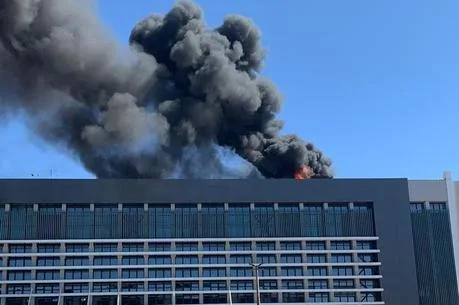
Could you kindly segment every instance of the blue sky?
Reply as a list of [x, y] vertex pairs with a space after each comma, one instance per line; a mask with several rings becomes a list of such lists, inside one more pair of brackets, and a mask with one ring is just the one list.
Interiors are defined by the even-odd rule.
[[[444, 170], [450, 170], [459, 178], [459, 102], [459, 0], [352, 1], [268, 0], [196, 0], [204, 10], [205, 18], [211, 27], [218, 26], [225, 15], [236, 13], [251, 17], [263, 32], [263, 43], [269, 52], [263, 74], [273, 79], [285, 97], [281, 118], [286, 121], [285, 133], [295, 133], [313, 142], [334, 160], [334, 167], [337, 177], [406, 177], [414, 179], [440, 179]], [[41, 141], [30, 134], [20, 119], [12, 119], [0, 125], [0, 177], [29, 177], [32, 172], [48, 178], [52, 169], [54, 177], [91, 177], [73, 157]], [[175, 1], [132, 0], [128, 1], [98, 0], [98, 13], [107, 26], [122, 43], [126, 43], [130, 32], [136, 21], [152, 12], [166, 12]]]

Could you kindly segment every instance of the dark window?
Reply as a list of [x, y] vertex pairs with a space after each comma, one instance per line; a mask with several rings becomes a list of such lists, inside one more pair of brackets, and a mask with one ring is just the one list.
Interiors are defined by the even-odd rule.
[[58, 244], [39, 244], [37, 247], [38, 253], [59, 253], [60, 251], [60, 245]]
[[304, 303], [305, 300], [304, 293], [294, 292], [285, 292], [282, 294], [283, 302], [286, 303]]
[[257, 261], [258, 263], [269, 264], [275, 264], [276, 262], [276, 255], [274, 254], [258, 254], [257, 257]]
[[199, 282], [197, 281], [176, 281], [175, 286], [176, 284], [176, 291], [198, 291], [199, 289]]
[[331, 250], [351, 250], [352, 248], [351, 242], [349, 241], [331, 241]]
[[[66, 211], [66, 237], [69, 239], [88, 239], [94, 237], [94, 213], [90, 209], [90, 205], [89, 204], [85, 205], [77, 205], [79, 206], [68, 205]], [[88, 251], [77, 251], [79, 250], [72, 251], [66, 250], [69, 252], [86, 252]], [[67, 249], [72, 245], [68, 244]]]
[[93, 272], [93, 278], [96, 279], [115, 279], [118, 277], [118, 273], [117, 269], [95, 269]]
[[372, 302], [378, 302], [382, 301], [381, 293], [379, 292], [362, 292], [361, 295], [361, 302], [365, 303]]
[[[230, 275], [233, 277], [251, 277], [252, 275], [252, 268], [242, 267], [234, 267], [230, 269]], [[262, 268], [261, 270], [260, 268], [260, 273], [261, 273], [268, 268]]]
[[30, 244], [15, 244], [9, 246], [10, 253], [30, 253], [32, 252], [32, 248]]
[[223, 255], [204, 255], [202, 258], [202, 264], [225, 264], [226, 262], [226, 257]]
[[379, 280], [367, 279], [363, 279], [361, 280], [360, 281], [360, 285], [363, 289], [367, 289], [380, 288], [380, 285]]
[[282, 263], [300, 263], [302, 262], [302, 258], [301, 254], [282, 254], [280, 257], [281, 264]]
[[8, 271], [7, 279], [10, 280], [30, 280], [31, 278], [31, 271]]
[[281, 242], [280, 245], [280, 249], [286, 251], [286, 250], [293, 251], [301, 250], [301, 242]]
[[260, 289], [265, 290], [273, 290], [277, 289], [278, 285], [276, 280], [260, 280]]
[[318, 250], [316, 251], [326, 250], [326, 247], [325, 242], [321, 241], [307, 241], [306, 244], [306, 250]]
[[203, 277], [225, 277], [226, 275], [226, 268], [203, 268]]
[[307, 257], [307, 263], [310, 264], [322, 264], [326, 263], [326, 255], [324, 254], [308, 254]]
[[151, 291], [171, 291], [172, 289], [172, 283], [170, 282], [158, 282], [154, 281], [156, 282], [149, 282], [148, 285], [148, 290]]
[[177, 294], [176, 296], [176, 300], [175, 304], [199, 304], [199, 295], [197, 294]]
[[118, 258], [115, 256], [97, 256], [95, 257], [94, 258], [94, 263], [93, 261], [94, 266], [113, 265], [118, 265]]
[[167, 252], [171, 251], [171, 244], [169, 243], [150, 243], [149, 246], [149, 251], [154, 252]]
[[252, 290], [253, 288], [253, 281], [245, 280], [232, 280], [231, 283], [231, 290]]
[[281, 275], [284, 276], [302, 276], [303, 274], [303, 272], [302, 267], [282, 267], [281, 271]]
[[372, 250], [376, 249], [376, 242], [374, 241], [357, 241], [357, 249], [360, 250]]
[[[227, 218], [228, 224], [227, 222], [228, 233], [229, 237], [251, 237], [250, 216], [250, 208], [248, 204], [242, 205], [230, 205], [227, 214]], [[234, 249], [237, 250], [250, 250], [250, 243], [232, 243], [230, 247], [233, 251], [233, 245], [241, 244], [239, 245], [245, 244], [249, 245], [249, 249]]]
[[197, 277], [199, 273], [197, 268], [177, 268], [176, 271], [176, 277], [188, 278]]
[[118, 252], [118, 245], [115, 243], [103, 243], [99, 244], [94, 244], [94, 252]]
[[53, 270], [38, 270], [36, 273], [36, 279], [39, 280], [59, 280], [60, 275], [59, 271]]
[[134, 244], [123, 244], [122, 251], [125, 252], [144, 252], [144, 244], [142, 243], [136, 243]]
[[168, 265], [172, 264], [172, 261], [170, 256], [150, 256], [149, 259], [149, 264], [152, 265]]
[[157, 268], [159, 269], [149, 269], [149, 278], [171, 278], [171, 269]]
[[327, 276], [327, 268], [325, 267], [308, 267], [307, 270], [307, 275], [310, 276]]
[[143, 204], [128, 204], [130, 205], [124, 204], [122, 211], [122, 238], [144, 238], [146, 235], [145, 228], [145, 223], [147, 219], [146, 215], [147, 215]]
[[[36, 237], [36, 220], [37, 213], [33, 209], [33, 205], [11, 205], [10, 216], [10, 239], [14, 240], [35, 239]], [[21, 252], [16, 252], [10, 251], [13, 253], [19, 253]], [[12, 245], [11, 248], [14, 246], [20, 246], [18, 245]]]
[[29, 284], [8, 284], [7, 287], [7, 294], [30, 294], [31, 289]]
[[331, 263], [351, 263], [352, 261], [352, 255], [350, 254], [332, 254], [331, 259]]
[[316, 303], [324, 303], [329, 302], [329, 294], [325, 292], [317, 292], [313, 293], [309, 293], [309, 302]]
[[125, 265], [144, 265], [145, 263], [144, 257], [142, 256], [126, 256], [122, 258], [122, 264]]
[[88, 284], [86, 283], [73, 283], [69, 284], [65, 284], [64, 287], [64, 293], [85, 293], [89, 292]]
[[[174, 216], [175, 218], [174, 226], [173, 227], [175, 231], [175, 238], [195, 238], [199, 237], [200, 226], [199, 225], [199, 218], [198, 211], [196, 205], [179, 204], [175, 206]], [[196, 251], [194, 250], [180, 250], [178, 246], [176, 251]]]
[[350, 279], [334, 279], [333, 282], [333, 288], [336, 289], [350, 289], [355, 288], [355, 285], [354, 280]]
[[230, 245], [230, 250], [233, 251], [250, 251], [251, 249], [251, 243], [249, 242], [231, 242]]
[[176, 243], [175, 247], [176, 251], [188, 251], [193, 252], [198, 251], [198, 244], [196, 243]]
[[65, 273], [65, 279], [88, 279], [89, 275], [88, 271], [86, 270], [66, 270]]
[[206, 304], [227, 304], [227, 295], [225, 294], [204, 294], [203, 297], [203, 303]]
[[354, 302], [356, 301], [356, 297], [354, 292], [335, 292], [334, 294], [336, 303], [337, 302]]
[[178, 255], [180, 256], [176, 256], [175, 261], [176, 264], [198, 264], [199, 262], [198, 256], [194, 255]]
[[252, 256], [250, 255], [231, 255], [230, 258], [230, 263], [233, 264], [250, 264], [252, 261]]
[[[172, 224], [172, 211], [170, 205], [161, 205], [155, 204], [153, 205], [149, 205], [148, 216], [148, 234], [150, 238], [171, 238], [172, 236], [173, 225]], [[169, 250], [160, 250], [163, 251], [170, 251], [170, 244], [169, 246]]]
[[41, 257], [37, 258], [37, 266], [43, 267], [44, 266], [60, 266], [60, 258], [58, 257]]
[[85, 266], [89, 265], [89, 257], [67, 257], [65, 260], [65, 265], [68, 266]]
[[203, 289], [204, 291], [219, 290], [226, 290], [226, 282], [224, 281], [203, 281]]
[[370, 276], [375, 275], [379, 275], [378, 267], [359, 267], [359, 275], [366, 275]]
[[[201, 237], [206, 238], [226, 237], [225, 214], [224, 204], [203, 204], [201, 208], [201, 227], [200, 225], [201, 232]], [[224, 251], [225, 245], [224, 243], [219, 243], [218, 248], [211, 250], [207, 250], [206, 245], [204, 245], [208, 243], [203, 243], [204, 251]], [[223, 249], [220, 247], [223, 246]]]
[[125, 269], [123, 270], [122, 271], [122, 278], [127, 279], [140, 278], [145, 278], [144, 269]]
[[25, 267], [30, 266], [32, 265], [32, 261], [31, 258], [9, 258], [8, 261], [8, 267]]
[[304, 284], [302, 280], [282, 280], [282, 289], [302, 289], [304, 288]]
[[35, 289], [37, 294], [52, 294], [59, 293], [59, 284], [37, 284]]
[[87, 244], [67, 244], [66, 247], [66, 252], [77, 253], [89, 252], [89, 245]]
[[363, 262], [367, 263], [376, 262], [378, 261], [377, 254], [375, 253], [359, 253], [358, 256], [359, 262]]
[[[270, 276], [277, 276], [277, 269], [274, 267], [262, 267], [259, 271], [259, 275], [263, 277]], [[251, 276], [251, 275], [252, 274], [248, 275]]]
[[353, 271], [353, 267], [332, 267], [332, 275], [335, 276], [352, 276], [354, 272]]
[[275, 242], [257, 242], [256, 245], [256, 250], [261, 251], [271, 251], [276, 250]]
[[308, 280], [308, 288], [311, 289], [328, 289], [328, 280]]
[[94, 211], [94, 233], [96, 239], [103, 239], [107, 238], [110, 239], [114, 239], [120, 236], [121, 227], [119, 225], [119, 213], [117, 205], [97, 205], [96, 203]]
[[93, 286], [93, 291], [96, 292], [117, 292], [118, 290], [117, 284], [116, 282], [114, 283], [94, 283]]
[[144, 283], [142, 282], [123, 282], [122, 285], [121, 290], [124, 292], [143, 292], [144, 290]]
[[212, 243], [205, 242], [201, 245], [203, 246], [203, 251], [225, 251], [225, 244], [224, 242], [214, 243], [216, 242]]

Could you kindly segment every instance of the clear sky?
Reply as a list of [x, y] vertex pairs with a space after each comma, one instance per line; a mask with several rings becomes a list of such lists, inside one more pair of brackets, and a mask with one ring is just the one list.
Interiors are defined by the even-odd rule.
[[[204, 10], [205, 18], [211, 28], [219, 25], [225, 15], [236, 13], [251, 17], [263, 32], [263, 43], [269, 52], [263, 74], [273, 79], [285, 97], [281, 118], [286, 121], [285, 133], [296, 133], [315, 144], [334, 160], [334, 167], [337, 177], [406, 177], [414, 179], [440, 179], [444, 170], [450, 170], [459, 177], [459, 0], [386, 0], [382, 1], [358, 0], [339, 1], [313, 0], [196, 0]], [[0, 177], [30, 177], [31, 172], [49, 178], [51, 169], [54, 177], [90, 177], [73, 157], [42, 142], [29, 133], [21, 120], [15, 119], [0, 124]], [[99, 0], [97, 12], [120, 41], [125, 44], [136, 21], [152, 12], [166, 12], [174, 2], [169, 0], [133, 0], [127, 1]]]

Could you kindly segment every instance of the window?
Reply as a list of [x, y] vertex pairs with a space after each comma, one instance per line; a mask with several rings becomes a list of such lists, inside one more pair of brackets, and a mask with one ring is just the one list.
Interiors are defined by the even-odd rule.
[[309, 280], [308, 283], [308, 288], [311, 289], [328, 289], [328, 280]]
[[133, 244], [123, 244], [122, 250], [124, 251], [122, 252], [144, 252], [144, 244], [142, 243], [137, 243]]
[[252, 290], [253, 288], [253, 281], [251, 280], [232, 280], [231, 283], [231, 290]]
[[336, 289], [350, 289], [355, 288], [355, 285], [354, 280], [350, 279], [334, 279], [333, 282], [333, 288]]
[[115, 279], [118, 277], [118, 273], [117, 269], [95, 269], [93, 272], [93, 278], [96, 279]]
[[301, 250], [301, 242], [297, 241], [299, 242], [281, 242], [280, 245], [281, 250], [287, 251], [286, 250], [292, 251]]
[[351, 263], [352, 261], [352, 255], [350, 254], [332, 254], [331, 259], [331, 263]]
[[60, 258], [58, 257], [38, 257], [37, 260], [37, 266], [43, 267], [44, 266], [60, 266]]
[[172, 261], [170, 256], [150, 256], [148, 261], [150, 265], [168, 265], [172, 264]]
[[118, 258], [115, 256], [107, 256], [105, 257], [101, 256], [98, 256], [94, 257], [94, 263], [93, 261], [94, 266], [113, 265], [118, 265]]
[[307, 275], [310, 276], [327, 276], [327, 268], [325, 267], [308, 267], [307, 271]]
[[359, 262], [369, 263], [373, 262], [377, 262], [378, 261], [377, 254], [373, 253], [359, 253], [358, 256]]
[[378, 267], [359, 267], [359, 275], [369, 275], [367, 276], [379, 275]]
[[217, 290], [226, 290], [226, 282], [224, 281], [203, 281], [203, 289], [204, 291]]
[[176, 264], [198, 264], [199, 262], [198, 256], [194, 255], [190, 255], [182, 256], [178, 255], [180, 256], [176, 256], [175, 261]]
[[202, 258], [202, 264], [225, 264], [226, 262], [226, 257], [223, 255], [204, 255]]
[[382, 300], [380, 292], [362, 292], [361, 295], [361, 302], [365, 303], [370, 302], [379, 302]]
[[353, 274], [353, 267], [332, 267], [332, 275], [335, 276], [352, 276]]
[[37, 294], [52, 294], [59, 293], [59, 284], [37, 284], [35, 289]]
[[203, 251], [225, 251], [225, 244], [224, 242], [216, 243], [209, 243], [205, 242], [201, 245], [203, 245]]
[[86, 293], [89, 291], [88, 284], [86, 283], [74, 283], [70, 284], [65, 284], [64, 287], [64, 293]]
[[249, 242], [231, 242], [230, 245], [230, 250], [233, 251], [250, 251], [251, 249], [251, 243]]
[[303, 272], [302, 267], [282, 267], [281, 271], [281, 275], [284, 276], [302, 276], [303, 274]]
[[120, 236], [121, 228], [122, 228], [119, 224], [119, 217], [118, 205], [100, 205], [96, 204], [94, 210], [93, 214], [94, 218], [94, 237], [97, 239], [114, 239]]
[[39, 244], [37, 247], [38, 253], [59, 253], [60, 251], [60, 245], [58, 244]]
[[304, 287], [303, 281], [301, 280], [283, 280], [282, 283], [282, 289], [303, 289]]
[[413, 213], [419, 213], [423, 211], [424, 209], [424, 203], [416, 202], [412, 203], [410, 203], [410, 211]]
[[354, 292], [335, 292], [335, 301], [338, 302], [354, 302], [356, 301], [356, 297]]
[[154, 252], [167, 252], [171, 251], [171, 244], [169, 243], [150, 243], [149, 246], [149, 251]]
[[198, 244], [196, 243], [176, 243], [175, 247], [176, 251], [188, 251], [193, 252], [198, 251]]
[[310, 250], [319, 251], [326, 250], [326, 247], [325, 242], [321, 241], [307, 241], [306, 244], [306, 250], [312, 251]]
[[263, 290], [273, 290], [277, 289], [278, 285], [277, 284], [277, 280], [260, 280], [260, 289]]
[[[90, 209], [90, 204], [84, 205], [68, 205], [66, 211], [66, 238], [71, 239], [88, 239], [94, 237], [94, 213]], [[71, 251], [74, 252], [88, 252], [86, 251]], [[74, 228], [78, 228], [77, 230]]]
[[9, 258], [8, 261], [8, 267], [27, 267], [32, 265], [32, 263], [31, 258]]
[[203, 268], [203, 277], [225, 277], [226, 275], [226, 268]]
[[309, 293], [309, 302], [316, 303], [325, 303], [329, 302], [329, 294], [325, 292], [317, 292], [313, 293]]
[[374, 241], [357, 241], [357, 249], [360, 250], [372, 250], [376, 249], [376, 242]]
[[[277, 269], [274, 267], [262, 267], [259, 271], [259, 275], [263, 277], [272, 276], [277, 276]], [[251, 276], [251, 275], [252, 274], [248, 275]]]
[[429, 205], [431, 210], [434, 211], [442, 211], [446, 210], [447, 206], [446, 203], [442, 202], [431, 202]]
[[88, 279], [89, 275], [88, 271], [86, 270], [66, 270], [65, 273], [65, 279]]
[[199, 295], [197, 294], [177, 294], [176, 297], [176, 303], [174, 303], [179, 305], [183, 304], [199, 304]]
[[304, 303], [305, 300], [304, 293], [296, 292], [286, 292], [282, 293], [283, 302], [286, 303]]
[[[229, 237], [250, 237], [251, 235], [250, 209], [249, 204], [241, 204], [239, 205], [231, 204], [228, 209], [227, 214], [227, 223], [228, 233]], [[236, 249], [239, 250], [250, 250], [250, 243], [246, 243], [249, 245], [249, 249]], [[239, 243], [235, 243], [230, 246], [233, 251], [233, 245]]]
[[198, 273], [198, 268], [179, 268], [177, 269], [176, 270], [176, 277], [188, 278], [197, 277], [198, 277], [199, 271]]
[[21, 280], [30, 280], [31, 278], [31, 271], [8, 271], [7, 279], [10, 280], [18, 281]]
[[280, 259], [281, 263], [301, 263], [302, 261], [302, 256], [299, 254], [284, 254], [280, 256]]
[[276, 262], [276, 255], [274, 254], [258, 254], [257, 257], [257, 261], [258, 263], [269, 264], [275, 264]]
[[197, 281], [178, 281], [175, 283], [176, 287], [176, 291], [198, 291], [199, 289], [199, 282]]
[[89, 265], [89, 257], [67, 257], [65, 260], [65, 265], [68, 266], [85, 266]]
[[[251, 277], [252, 275], [252, 268], [242, 267], [236, 267], [230, 269], [230, 273], [232, 277]], [[260, 273], [261, 273], [267, 268], [262, 268], [261, 270], [260, 268]]]
[[252, 256], [250, 255], [231, 255], [230, 258], [230, 263], [233, 264], [250, 264], [252, 261]]
[[93, 286], [93, 292], [117, 292], [118, 290], [117, 283], [94, 283]]
[[326, 263], [326, 255], [324, 254], [308, 254], [307, 257], [307, 263], [310, 264], [322, 264]]
[[31, 289], [29, 284], [8, 284], [7, 287], [7, 294], [30, 294]]
[[222, 293], [220, 294], [204, 294], [203, 297], [203, 304], [227, 304], [227, 295], [226, 293]]
[[271, 251], [276, 250], [275, 243], [276, 242], [257, 242], [256, 245], [256, 249], [259, 251]]
[[67, 244], [66, 247], [66, 252], [74, 253], [78, 253], [89, 252], [89, 245], [87, 244]]
[[172, 275], [171, 269], [168, 269], [161, 268], [157, 269], [149, 269], [149, 278], [171, 278], [171, 273]]
[[143, 278], [145, 277], [144, 273], [144, 269], [125, 269], [123, 270], [122, 271], [122, 278], [127, 279], [139, 278]]
[[331, 250], [350, 250], [352, 249], [351, 242], [349, 241], [331, 241]]
[[115, 243], [103, 243], [99, 244], [94, 244], [94, 252], [118, 252], [118, 245]]
[[[201, 237], [205, 238], [212, 237], [212, 238], [219, 237], [226, 237], [226, 226], [225, 217], [226, 219], [224, 204], [203, 204], [201, 208], [201, 222], [200, 226], [201, 232]], [[216, 249], [214, 250], [206, 250], [204, 245], [204, 251], [225, 251]], [[223, 247], [224, 249], [224, 242]]]
[[60, 275], [59, 271], [51, 270], [38, 270], [36, 273], [36, 279], [39, 280], [59, 280]]
[[142, 256], [126, 256], [122, 258], [122, 264], [125, 265], [143, 265], [145, 264], [144, 257]]
[[10, 253], [30, 253], [32, 252], [32, 248], [30, 244], [15, 244], [9, 246]]
[[142, 282], [123, 282], [122, 285], [121, 290], [124, 292], [143, 292], [144, 290], [144, 283]]
[[360, 286], [365, 289], [381, 288], [380, 287], [380, 285], [379, 280], [366, 279], [362, 279], [361, 281], [360, 279]]
[[164, 282], [160, 281], [162, 282], [149, 282], [148, 285], [148, 290], [151, 291], [171, 291], [172, 289], [172, 283], [170, 282]]

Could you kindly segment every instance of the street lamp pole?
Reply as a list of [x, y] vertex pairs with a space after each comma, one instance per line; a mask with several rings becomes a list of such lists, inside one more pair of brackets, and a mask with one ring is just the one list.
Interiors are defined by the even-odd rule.
[[252, 263], [250, 264], [255, 272], [255, 277], [256, 295], [256, 304], [259, 305], [260, 305], [260, 298], [259, 281], [259, 268], [261, 267], [262, 263]]

